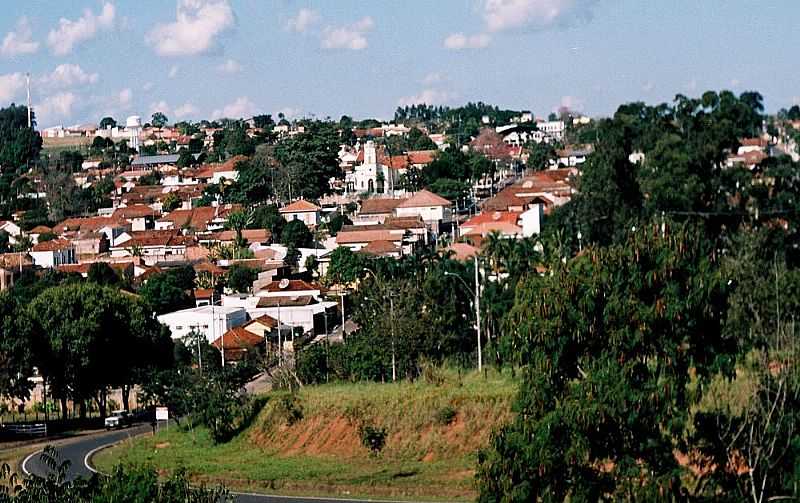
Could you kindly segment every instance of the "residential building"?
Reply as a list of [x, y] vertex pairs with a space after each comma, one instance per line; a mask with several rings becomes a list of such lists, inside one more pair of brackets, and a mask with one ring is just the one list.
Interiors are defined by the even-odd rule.
[[241, 307], [224, 306], [204, 306], [186, 309], [164, 314], [158, 317], [158, 321], [169, 328], [173, 339], [183, 339], [193, 333], [202, 334], [210, 343], [232, 328], [240, 326], [247, 322], [247, 312]]
[[118, 243], [110, 248], [111, 256], [115, 258], [124, 257], [139, 256], [146, 265], [154, 265], [159, 262], [181, 261], [185, 259], [187, 244], [193, 244], [194, 240], [190, 237], [182, 235], [175, 231], [167, 230], [165, 231], [142, 231], [129, 233], [130, 238], [125, 240], [120, 239]]
[[34, 265], [30, 255], [23, 253], [7, 253], [5, 254], [0, 254], [0, 292], [4, 291], [12, 287], [16, 279], [25, 271], [31, 269]]
[[286, 221], [299, 220], [309, 227], [316, 227], [320, 221], [320, 214], [321, 208], [310, 202], [302, 199], [299, 199], [278, 210]]
[[417, 192], [411, 197], [400, 203], [395, 210], [396, 217], [418, 217], [436, 234], [449, 231], [452, 223], [452, 203], [448, 200], [434, 193], [427, 190], [422, 190]]
[[69, 241], [62, 239], [54, 239], [56, 240], [47, 241], [36, 244], [30, 251], [30, 255], [35, 265], [44, 268], [54, 268], [66, 264], [73, 264], [77, 263], [75, 249], [74, 245]]
[[257, 335], [239, 326], [230, 329], [210, 344], [222, 353], [225, 365], [235, 364], [245, 360], [250, 356], [254, 357], [264, 350], [265, 338]]

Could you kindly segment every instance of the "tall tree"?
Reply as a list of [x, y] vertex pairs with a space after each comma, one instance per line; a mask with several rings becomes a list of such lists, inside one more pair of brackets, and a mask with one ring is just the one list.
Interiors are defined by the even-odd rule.
[[516, 419], [494, 436], [490, 447], [479, 456], [480, 501], [533, 501], [544, 498], [554, 501], [594, 501], [602, 499], [682, 499], [681, 469], [674, 452], [688, 452], [685, 437], [692, 396], [693, 379], [702, 390], [713, 374], [732, 376], [738, 351], [737, 340], [725, 336], [722, 329], [727, 291], [726, 283], [713, 262], [713, 247], [693, 228], [671, 229], [663, 237], [655, 224], [632, 234], [626, 243], [603, 249], [591, 248], [572, 260], [552, 264], [552, 274], [530, 277], [521, 284], [508, 322], [516, 339], [520, 362], [526, 366], [525, 378], [515, 404]]

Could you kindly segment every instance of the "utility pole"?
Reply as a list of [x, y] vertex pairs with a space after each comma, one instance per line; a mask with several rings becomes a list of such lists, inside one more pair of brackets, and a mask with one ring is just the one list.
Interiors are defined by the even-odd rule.
[[32, 127], [31, 97], [30, 86], [30, 73], [26, 73], [26, 77], [27, 99], [27, 125], [29, 129]]
[[475, 271], [475, 299], [476, 317], [477, 339], [478, 363], [478, 369], [480, 373], [482, 370], [482, 357], [481, 334], [480, 302], [479, 266], [479, 261], [478, 256], [476, 253], [474, 257]]
[[393, 296], [387, 292], [389, 297], [390, 305], [390, 314], [391, 336], [392, 360], [392, 381], [396, 383], [396, 363], [395, 340], [395, 324], [393, 302]]

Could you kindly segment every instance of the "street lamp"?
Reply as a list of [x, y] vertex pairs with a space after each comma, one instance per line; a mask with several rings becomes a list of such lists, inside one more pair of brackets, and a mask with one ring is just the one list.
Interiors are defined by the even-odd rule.
[[[479, 372], [482, 371], [482, 354], [481, 331], [480, 308], [480, 296], [479, 273], [479, 260], [477, 254], [474, 257], [475, 280], [474, 293], [474, 300], [476, 320], [477, 342], [477, 353], [478, 368]], [[455, 273], [445, 271], [445, 276], [451, 276], [460, 280], [465, 287], [469, 292], [471, 288], [465, 280]]]
[[389, 298], [390, 304], [390, 319], [391, 341], [392, 371], [392, 381], [396, 382], [396, 363], [395, 340], [394, 320], [393, 299], [392, 295], [385, 286], [385, 285], [378, 277], [375, 272], [368, 268], [364, 268], [364, 271], [370, 273], [383, 291], [388, 293], [385, 295]]

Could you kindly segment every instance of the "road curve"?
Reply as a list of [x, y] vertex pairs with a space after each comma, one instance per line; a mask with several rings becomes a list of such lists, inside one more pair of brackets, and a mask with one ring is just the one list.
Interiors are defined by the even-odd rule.
[[[61, 461], [68, 460], [70, 464], [67, 479], [72, 480], [78, 477], [88, 478], [95, 472], [91, 460], [92, 455], [99, 450], [138, 435], [151, 431], [151, 427], [147, 424], [126, 429], [100, 433], [86, 436], [58, 447]], [[352, 499], [332, 497], [304, 497], [269, 495], [233, 492], [236, 503], [363, 503], [367, 502], [382, 503], [409, 503], [407, 502], [393, 502], [389, 500], [357, 499]], [[37, 451], [24, 459], [22, 463], [23, 472], [27, 475], [48, 476], [49, 470], [41, 461], [39, 456], [42, 451]]]

